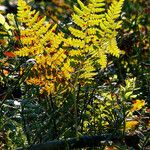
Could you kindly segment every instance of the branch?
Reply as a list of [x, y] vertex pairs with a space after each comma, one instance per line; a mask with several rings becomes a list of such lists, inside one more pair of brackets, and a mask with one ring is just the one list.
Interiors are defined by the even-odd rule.
[[[79, 138], [71, 138], [64, 140], [59, 140], [49, 141], [45, 143], [41, 144], [37, 144], [33, 145], [28, 149], [31, 150], [62, 150], [68, 148], [68, 149], [79, 148], [92, 147], [96, 147], [101, 145], [101, 141], [113, 140], [111, 141], [117, 140], [122, 137], [120, 137], [115, 135], [109, 134], [101, 134], [103, 135], [91, 136], [83, 136]], [[23, 150], [23, 148], [19, 148], [21, 149], [16, 149], [19, 150]]]

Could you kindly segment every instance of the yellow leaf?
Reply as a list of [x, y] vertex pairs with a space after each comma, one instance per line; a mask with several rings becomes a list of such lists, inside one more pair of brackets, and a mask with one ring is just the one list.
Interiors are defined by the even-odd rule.
[[127, 130], [131, 130], [135, 129], [135, 127], [140, 123], [138, 121], [132, 120], [131, 121], [127, 121], [125, 125], [126, 129]]
[[131, 110], [131, 111], [135, 111], [140, 110], [144, 105], [145, 107], [145, 101], [143, 100], [136, 100], [134, 101], [133, 102], [133, 106]]

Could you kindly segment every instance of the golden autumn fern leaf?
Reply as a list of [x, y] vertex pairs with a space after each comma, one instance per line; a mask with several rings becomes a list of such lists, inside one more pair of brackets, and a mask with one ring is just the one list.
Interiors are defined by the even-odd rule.
[[67, 57], [67, 52], [59, 46], [62, 44], [64, 34], [60, 32], [60, 33], [56, 34], [55, 32], [57, 27], [57, 25], [53, 25], [48, 22], [46, 22], [46, 17], [42, 18], [39, 16], [39, 12], [34, 11], [36, 10], [31, 10], [31, 9], [30, 5], [29, 7], [26, 2], [22, 0], [18, 0], [18, 7], [17, 18], [19, 27], [20, 35], [21, 47], [16, 51], [15, 52], [16, 55], [21, 57], [28, 56], [28, 58], [30, 58], [35, 59], [35, 63], [32, 69], [31, 74], [26, 81], [28, 84], [32, 84], [39, 85], [41, 88], [41, 92], [45, 91], [49, 94], [55, 92], [57, 87], [59, 87], [64, 84], [67, 85], [69, 80], [71, 76], [70, 75], [73, 71], [73, 67], [70, 67], [70, 62]]
[[[117, 33], [117, 29], [121, 27], [121, 21], [117, 21], [120, 15], [121, 10], [124, 0], [114, 1], [112, 3], [106, 12], [105, 8], [105, 4], [104, 0], [89, 0], [87, 7], [81, 0], [77, 0], [79, 7], [75, 6], [74, 5], [74, 9], [75, 13], [72, 16], [72, 22], [73, 20], [75, 26], [70, 26], [69, 29], [72, 36], [65, 40], [65, 46], [70, 46], [72, 50], [70, 52], [72, 57], [75, 56], [75, 59], [82, 58], [82, 64], [87, 64], [84, 66], [80, 65], [84, 68], [94, 68], [95, 65], [98, 64], [102, 67], [100, 68], [105, 68], [107, 64], [107, 54], [110, 54], [114, 56], [119, 57], [120, 53], [120, 51], [118, 47], [117, 46], [116, 37]], [[91, 78], [95, 75], [94, 70], [95, 69], [91, 69], [91, 74], [89, 70], [84, 72], [83, 71], [81, 67], [81, 73], [80, 77], [85, 78], [89, 77]], [[87, 62], [87, 58], [89, 63], [88, 64], [83, 62]], [[79, 65], [78, 61], [75, 61], [78, 63], [75, 65]], [[81, 57], [76, 57], [76, 55], [80, 56]], [[78, 54], [75, 53], [76, 50]], [[89, 69], [85, 69], [83, 70], [87, 70]]]

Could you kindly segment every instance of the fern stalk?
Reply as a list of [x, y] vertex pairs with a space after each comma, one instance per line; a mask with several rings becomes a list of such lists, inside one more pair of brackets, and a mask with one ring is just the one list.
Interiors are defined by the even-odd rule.
[[79, 70], [78, 70], [75, 78], [74, 89], [73, 94], [74, 108], [74, 114], [75, 128], [75, 134], [77, 138], [79, 138], [78, 129], [78, 112], [77, 108], [78, 110], [77, 105], [77, 94], [79, 79], [81, 67], [81, 65], [80, 63]]

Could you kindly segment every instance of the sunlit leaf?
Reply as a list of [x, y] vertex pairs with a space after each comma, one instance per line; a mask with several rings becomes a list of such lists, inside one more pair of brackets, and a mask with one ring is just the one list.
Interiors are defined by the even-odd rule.
[[133, 102], [133, 106], [131, 110], [134, 111], [140, 110], [144, 105], [145, 107], [145, 101], [143, 100], [134, 100]]
[[10, 58], [16, 57], [14, 56], [16, 55], [12, 52], [7, 51], [3, 53], [4, 55]]
[[126, 132], [127, 130], [131, 130], [135, 129], [135, 127], [140, 123], [138, 121], [132, 120], [131, 121], [127, 121], [125, 124]]
[[3, 24], [5, 23], [5, 19], [3, 15], [0, 14], [0, 24], [4, 25]]

